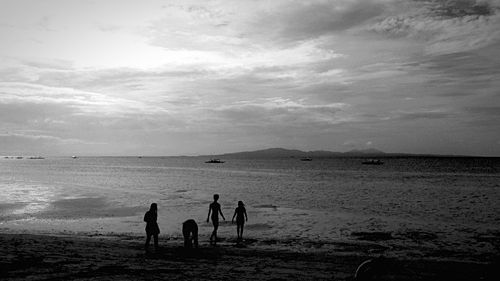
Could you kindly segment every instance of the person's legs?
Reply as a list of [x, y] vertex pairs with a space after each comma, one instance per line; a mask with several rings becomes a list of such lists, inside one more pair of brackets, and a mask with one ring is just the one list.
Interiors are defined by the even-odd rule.
[[184, 246], [185, 248], [189, 248], [191, 247], [190, 230], [188, 225], [186, 224], [188, 223], [184, 223], [183, 226], [183, 231], [182, 229], [184, 240]]
[[195, 228], [194, 226], [192, 234], [193, 243], [196, 248], [198, 248], [198, 228], [195, 224]]
[[149, 244], [151, 239], [151, 234], [147, 233], [147, 236], [145, 244], [145, 250], [148, 251]]
[[241, 224], [240, 229], [240, 239], [244, 238], [243, 237], [243, 234], [244, 224]]
[[158, 234], [154, 234], [153, 236], [154, 240], [154, 244], [155, 250], [156, 252], [159, 248], [158, 243]]
[[241, 228], [240, 224], [237, 224], [237, 238], [240, 239], [240, 228]]
[[215, 227], [214, 225], [214, 230], [212, 232], [210, 237], [210, 241], [212, 242], [215, 235]]
[[218, 224], [216, 225], [214, 225], [213, 235], [215, 243], [216, 241], [217, 243], [217, 238]]
[[217, 232], [219, 224], [218, 219], [216, 219], [212, 218], [212, 221], [214, 229], [210, 238], [210, 241], [212, 241], [216, 242], [217, 238]]

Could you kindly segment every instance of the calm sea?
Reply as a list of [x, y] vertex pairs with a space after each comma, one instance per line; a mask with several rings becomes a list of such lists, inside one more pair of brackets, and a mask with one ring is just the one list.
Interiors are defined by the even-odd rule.
[[292, 241], [301, 245], [311, 245], [310, 241], [323, 241], [313, 247], [322, 247], [330, 241], [369, 241], [393, 248], [414, 245], [440, 250], [460, 249], [471, 254], [487, 254], [498, 250], [500, 233], [500, 158], [446, 158], [432, 157], [384, 158], [385, 165], [361, 165], [363, 159], [353, 158], [317, 159], [307, 162], [292, 158], [275, 160], [249, 159], [229, 159], [223, 164], [208, 164], [201, 157], [82, 157], [77, 159], [65, 158], [25, 159], [0, 159], [0, 229], [5, 232], [91, 233], [141, 235], [144, 231], [143, 216], [153, 201], [159, 204], [158, 222], [163, 236], [179, 237], [183, 220], [193, 218], [199, 223], [201, 236], [209, 236], [212, 226], [206, 223], [208, 207], [214, 193], [220, 194], [220, 200], [227, 222], [221, 225], [220, 236], [230, 238], [236, 235], [235, 225], [229, 224], [238, 200], [246, 204], [249, 220], [245, 228], [245, 236], [255, 240], [277, 243]]

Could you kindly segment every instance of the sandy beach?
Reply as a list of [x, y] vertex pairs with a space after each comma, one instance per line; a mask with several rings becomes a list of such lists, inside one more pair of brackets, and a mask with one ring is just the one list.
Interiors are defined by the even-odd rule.
[[[168, 240], [162, 239], [159, 253], [145, 254], [142, 240], [138, 237], [122, 236], [110, 237], [58, 236], [23, 234], [0, 234], [0, 275], [3, 280], [200, 280], [353, 280], [354, 273], [359, 264], [368, 259], [381, 256], [371, 253], [369, 247], [358, 245], [347, 245], [339, 243], [338, 251], [300, 253], [293, 251], [270, 247], [266, 249], [252, 246], [252, 241], [239, 246], [233, 241], [223, 241], [214, 247], [202, 242], [199, 249], [183, 249], [179, 239]], [[377, 265], [372, 268], [372, 277], [378, 276], [378, 280], [495, 280], [498, 275], [492, 262], [465, 262], [430, 259], [416, 259], [378, 258]]]

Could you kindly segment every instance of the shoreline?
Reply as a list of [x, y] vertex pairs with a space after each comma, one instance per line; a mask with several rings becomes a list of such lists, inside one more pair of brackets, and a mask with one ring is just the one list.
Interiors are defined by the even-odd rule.
[[[406, 232], [380, 231], [366, 231], [358, 232], [354, 231], [346, 237], [333, 239], [320, 238], [312, 239], [285, 236], [281, 237], [267, 236], [257, 236], [250, 234], [245, 235], [245, 247], [260, 250], [271, 250], [288, 251], [298, 253], [315, 253], [349, 255], [363, 255], [373, 257], [381, 257], [414, 260], [423, 259], [444, 262], [488, 263], [498, 259], [500, 255], [498, 251], [500, 244], [500, 232], [494, 232], [476, 233], [476, 244], [465, 245], [463, 241], [443, 240], [440, 233], [411, 230]], [[82, 238], [105, 239], [123, 241], [134, 241], [141, 244], [145, 239], [144, 233], [132, 232], [74, 231], [66, 230], [61, 231], [33, 229], [12, 229], [0, 227], [0, 235], [24, 235], [45, 236], [67, 238]], [[182, 233], [166, 233], [159, 234], [160, 244], [182, 244]], [[225, 233], [219, 237], [220, 245], [234, 246], [236, 242], [236, 236]], [[200, 245], [209, 244], [209, 233], [201, 233], [199, 237]]]
[[345, 248], [331, 251], [312, 250], [307, 252], [300, 252], [271, 245], [267, 248], [258, 247], [252, 239], [239, 246], [230, 239], [221, 241], [217, 246], [208, 246], [205, 241], [205, 237], [201, 237], [200, 249], [183, 249], [181, 239], [160, 239], [160, 252], [151, 254], [144, 254], [144, 238], [136, 236], [106, 236], [98, 235], [91, 237], [68, 235], [53, 235], [0, 233], [0, 275], [7, 280], [148, 280], [152, 279], [199, 280], [352, 280], [357, 266], [368, 259], [375, 259], [378, 265], [372, 269], [374, 275], [379, 274], [383, 278], [378, 280], [495, 280], [500, 274], [493, 269], [498, 263], [498, 258], [483, 262], [435, 260], [431, 257], [414, 259], [391, 257], [378, 258], [382, 255], [356, 244], [344, 244]]

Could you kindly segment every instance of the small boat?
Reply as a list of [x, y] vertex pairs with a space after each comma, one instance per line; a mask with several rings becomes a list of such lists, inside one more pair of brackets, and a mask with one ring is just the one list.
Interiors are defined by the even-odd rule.
[[72, 156], [73, 159], [79, 158], [76, 156]]
[[312, 161], [312, 158], [310, 157], [305, 157], [300, 159], [302, 161]]
[[369, 165], [381, 165], [385, 163], [379, 159], [369, 159], [367, 160], [362, 162], [362, 164]]
[[40, 156], [32, 156], [27, 159], [46, 159], [44, 157]]
[[223, 163], [225, 162], [220, 160], [220, 159], [215, 158], [213, 159], [209, 159], [211, 160], [204, 162], [207, 163]]

